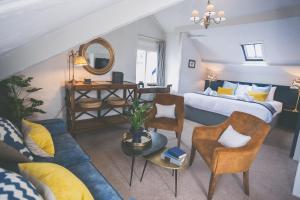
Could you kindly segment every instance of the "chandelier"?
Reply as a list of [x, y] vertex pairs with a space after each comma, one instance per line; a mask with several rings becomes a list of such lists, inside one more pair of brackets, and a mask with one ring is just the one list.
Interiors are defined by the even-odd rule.
[[207, 29], [209, 25], [213, 22], [216, 24], [220, 24], [221, 22], [226, 20], [225, 16], [224, 18], [225, 12], [222, 10], [218, 11], [217, 15], [215, 18], [216, 12], [214, 11], [215, 7], [214, 5], [210, 3], [210, 0], [208, 0], [207, 6], [206, 8], [206, 12], [205, 12], [203, 17], [201, 19], [198, 10], [193, 10], [192, 13], [192, 17], [189, 19], [196, 24], [200, 24], [200, 25], [205, 27]]

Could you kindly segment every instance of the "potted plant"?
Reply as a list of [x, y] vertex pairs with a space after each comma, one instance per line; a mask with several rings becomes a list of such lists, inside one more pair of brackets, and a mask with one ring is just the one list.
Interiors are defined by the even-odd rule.
[[138, 143], [142, 142], [141, 141], [141, 137], [143, 134], [144, 129], [143, 126], [145, 121], [147, 117], [147, 112], [149, 109], [151, 107], [146, 104], [142, 104], [144, 105], [139, 104], [138, 100], [134, 100], [133, 104], [131, 108], [128, 113], [129, 119], [131, 125], [130, 132], [132, 134], [133, 142]]
[[30, 116], [34, 113], [46, 113], [37, 107], [41, 106], [43, 103], [43, 101], [30, 97], [31, 94], [42, 89], [42, 88], [31, 87], [31, 82], [34, 77], [26, 77], [19, 75], [17, 76], [11, 76], [10, 78], [0, 81], [0, 116], [5, 117], [11, 121], [19, 128], [21, 128], [21, 120], [26, 117]]

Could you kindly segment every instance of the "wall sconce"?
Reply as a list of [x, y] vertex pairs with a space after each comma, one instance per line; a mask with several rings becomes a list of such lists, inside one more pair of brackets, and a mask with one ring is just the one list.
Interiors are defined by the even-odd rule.
[[[71, 51], [69, 55], [69, 81], [73, 83], [75, 83], [76, 82], [74, 76], [74, 69], [75, 65], [77, 67], [88, 65], [88, 64], [84, 56], [80, 56], [78, 55], [78, 51], [71, 50]], [[72, 63], [72, 80], [70, 80], [70, 71], [71, 71], [70, 67]]]
[[209, 87], [211, 87], [211, 83], [212, 81], [216, 81], [217, 79], [216, 75], [212, 72], [209, 72], [207, 78], [209, 81]]

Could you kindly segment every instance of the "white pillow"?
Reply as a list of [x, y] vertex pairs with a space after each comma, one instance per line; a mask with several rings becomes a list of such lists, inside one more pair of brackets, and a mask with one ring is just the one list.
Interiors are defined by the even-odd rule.
[[250, 92], [252, 87], [253, 86], [247, 85], [238, 84], [238, 86], [235, 92], [235, 95], [243, 95], [248, 94], [249, 90]]
[[273, 101], [274, 99], [275, 92], [277, 88], [276, 86], [272, 87], [271, 88], [268, 95], [266, 99], [266, 101]]
[[204, 92], [205, 95], [210, 95], [210, 93], [212, 90], [209, 86]]
[[222, 144], [223, 146], [228, 147], [234, 147], [232, 148], [240, 147], [244, 146], [250, 141], [251, 137], [246, 135], [241, 134], [234, 130], [232, 126], [230, 124], [229, 127], [223, 132], [221, 136], [218, 140], [218, 142]]
[[164, 117], [169, 118], [175, 118], [173, 119], [177, 118], [175, 116], [175, 104], [171, 105], [162, 105], [157, 103], [155, 104], [157, 111], [155, 117], [156, 118]]

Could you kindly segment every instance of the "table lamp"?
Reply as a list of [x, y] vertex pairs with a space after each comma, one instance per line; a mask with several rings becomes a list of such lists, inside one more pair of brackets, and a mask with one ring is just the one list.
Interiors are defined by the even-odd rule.
[[295, 79], [290, 87], [292, 89], [298, 90], [298, 94], [297, 101], [295, 107], [292, 111], [293, 112], [298, 112], [298, 106], [300, 95], [300, 79]]
[[70, 78], [70, 61], [72, 64], [72, 78], [71, 82], [73, 83], [75, 82], [74, 73], [74, 69], [75, 65], [76, 67], [88, 65], [88, 64], [84, 56], [80, 56], [77, 54], [79, 53], [72, 50], [69, 56], [69, 80]]

